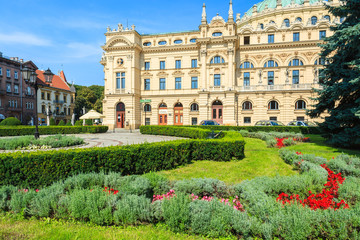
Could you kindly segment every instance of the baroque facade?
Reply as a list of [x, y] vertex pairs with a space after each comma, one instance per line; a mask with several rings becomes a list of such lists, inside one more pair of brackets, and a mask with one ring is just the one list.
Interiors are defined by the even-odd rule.
[[266, 0], [254, 6], [242, 16], [238, 13], [234, 19], [232, 1], [230, 1], [227, 21], [218, 15], [207, 21], [206, 8], [204, 3], [199, 30], [174, 33], [156, 34], [139, 34], [134, 27], [124, 28], [120, 23], [117, 29], [107, 29], [106, 44], [102, 47], [105, 52], [100, 63], [104, 66], [105, 84], [103, 107], [105, 118], [103, 124], [113, 128], [136, 128], [145, 124], [158, 125], [184, 125], [197, 124], [202, 120], [213, 119], [223, 125], [253, 125], [260, 120], [277, 120], [286, 124], [293, 120], [307, 120], [306, 111], [314, 103], [312, 99], [315, 95], [312, 89], [320, 87], [318, 83], [323, 61], [319, 56], [320, 50], [319, 44], [323, 38], [331, 35], [330, 27], [343, 21], [330, 15], [325, 8], [325, 4], [334, 5], [340, 4], [338, 0], [324, 2], [316, 0]]
[[75, 93], [76, 91], [74, 85], [70, 86], [67, 81], [65, 75], [63, 71], [59, 71], [58, 75], [54, 75], [51, 81], [47, 81], [44, 75], [45, 71], [37, 70], [36, 72], [38, 76], [37, 81], [40, 86], [38, 90], [37, 97], [37, 106], [39, 122], [39, 125], [50, 125], [50, 118], [54, 118], [56, 125], [62, 120], [66, 123], [72, 120], [74, 111], [75, 103]]

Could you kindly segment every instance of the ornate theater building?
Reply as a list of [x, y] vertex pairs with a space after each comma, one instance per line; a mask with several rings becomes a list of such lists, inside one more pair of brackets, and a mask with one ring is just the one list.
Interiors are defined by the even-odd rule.
[[277, 120], [286, 124], [293, 120], [307, 120], [306, 111], [314, 103], [312, 99], [315, 95], [312, 88], [318, 88], [321, 80], [321, 69], [325, 61], [319, 57], [320, 49], [318, 45], [323, 39], [331, 34], [330, 27], [340, 23], [342, 19], [334, 18], [325, 9], [325, 4], [338, 6], [339, 0], [325, 2], [314, 0], [266, 0], [254, 6], [242, 16], [237, 14], [235, 20], [231, 0], [227, 20], [218, 15], [207, 21], [206, 8], [204, 3], [199, 30], [192, 31], [158, 34], [139, 34], [134, 27], [124, 28], [120, 23], [116, 29], [107, 28], [106, 43], [102, 48], [105, 52], [101, 60], [105, 74], [105, 97], [103, 102], [104, 124], [111, 128], [137, 128], [141, 125], [186, 125], [197, 124], [202, 120], [214, 120], [223, 125], [253, 125], [260, 120]]

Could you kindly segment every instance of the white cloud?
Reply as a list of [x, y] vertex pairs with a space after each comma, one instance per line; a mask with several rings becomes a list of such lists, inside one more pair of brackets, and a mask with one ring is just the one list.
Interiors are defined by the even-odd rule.
[[50, 40], [46, 39], [30, 33], [20, 32], [12, 32], [14, 33], [9, 33], [3, 34], [5, 33], [0, 33], [0, 41], [1, 43], [12, 44], [20, 44], [36, 46], [51, 46], [52, 44]]
[[70, 50], [70, 55], [69, 53], [68, 57], [75, 58], [84, 58], [96, 55], [101, 55], [102, 51], [100, 44], [89, 44], [78, 42], [70, 42], [72, 43], [68, 43], [67, 46]]

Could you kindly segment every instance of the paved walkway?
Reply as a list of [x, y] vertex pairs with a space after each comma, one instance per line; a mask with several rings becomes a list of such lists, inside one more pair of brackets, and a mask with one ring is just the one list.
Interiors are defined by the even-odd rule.
[[[66, 134], [69, 136], [74, 136], [78, 137], [83, 138], [86, 144], [80, 146], [76, 146], [64, 148], [60, 148], [46, 149], [40, 151], [61, 149], [81, 148], [98, 147], [117, 146], [121, 145], [125, 145], [138, 144], [148, 142], [148, 143], [183, 139], [185, 138], [173, 137], [169, 136], [149, 135], [144, 135], [139, 132], [139, 130], [133, 130], [132, 133], [124, 130], [124, 131], [109, 132], [105, 133], [95, 134]], [[40, 150], [0, 150], [0, 153], [8, 152], [21, 151], [38, 151]], [[1, 137], [4, 138], [15, 138], [13, 137]], [[39, 137], [47, 137], [43, 135]]]

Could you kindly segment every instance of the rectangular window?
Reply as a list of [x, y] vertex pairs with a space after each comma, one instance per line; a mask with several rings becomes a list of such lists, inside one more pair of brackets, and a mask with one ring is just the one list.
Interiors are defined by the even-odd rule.
[[150, 90], [150, 79], [145, 79], [144, 82], [144, 90]]
[[197, 59], [192, 59], [191, 62], [191, 67], [193, 68], [197, 68]]
[[269, 120], [276, 121], [277, 121], [277, 117], [270, 117]]
[[14, 92], [15, 94], [19, 94], [19, 85], [15, 84], [14, 85]]
[[44, 100], [45, 100], [45, 93], [43, 92], [41, 92], [41, 99]]
[[145, 62], [145, 70], [150, 70], [150, 62]]
[[214, 86], [220, 86], [221, 84], [221, 78], [220, 74], [214, 74]]
[[14, 77], [17, 81], [18, 77], [18, 71], [14, 71]]
[[120, 79], [121, 81], [120, 77], [120, 73], [116, 73], [116, 78], [117, 76], [116, 81], [116, 89], [120, 89]]
[[65, 95], [64, 94], [63, 99], [64, 103], [68, 102], [67, 101], [67, 96]]
[[11, 85], [12, 84], [8, 83], [6, 85], [6, 91], [9, 93], [11, 93]]
[[150, 125], [150, 118], [145, 118], [145, 125]]
[[122, 73], [116, 73], [116, 89], [121, 89], [119, 88], [124, 89], [125, 87], [125, 72], [120, 72]]
[[274, 34], [269, 34], [268, 37], [268, 43], [274, 43]]
[[[45, 109], [45, 105], [42, 105], [42, 113], [45, 114], [46, 113]], [[28, 103], [27, 104], [28, 106]]]
[[251, 117], [244, 117], [244, 123], [250, 124], [251, 122]]
[[160, 61], [160, 69], [163, 70], [165, 69], [165, 61]]
[[177, 69], [181, 69], [181, 60], [176, 60], [175, 63], [175, 68]]
[[50, 100], [50, 93], [47, 93], [47, 100]]
[[326, 31], [324, 30], [322, 31], [320, 31], [319, 34], [319, 39], [322, 40], [325, 38], [326, 38]]
[[295, 120], [300, 121], [304, 121], [305, 119], [303, 116], [301, 117], [297, 117], [297, 119]]
[[71, 108], [68, 108], [68, 115], [71, 115]]
[[175, 77], [175, 89], [181, 89], [181, 77], [177, 77], [176, 79]]
[[197, 89], [198, 87], [198, 77], [191, 77], [191, 88], [193, 89]]
[[299, 32], [295, 32], [294, 34], [293, 32], [293, 40], [294, 42], [299, 41], [300, 41], [300, 33]]
[[244, 86], [250, 86], [250, 73], [249, 72], [245, 72], [244, 75]]
[[0, 76], [2, 76], [3, 75], [1, 66], [0, 68]]
[[160, 90], [165, 90], [166, 88], [166, 79], [164, 78], [160, 78], [160, 87], [159, 85]]
[[293, 84], [299, 84], [299, 70], [293, 70]]
[[325, 78], [324, 73], [324, 69], [319, 69], [319, 81], [320, 83], [324, 83]]
[[7, 77], [10, 78], [11, 76], [11, 70], [9, 69], [7, 69]]
[[121, 75], [121, 88], [124, 89], [125, 87], [125, 72], [122, 72]]
[[244, 36], [244, 45], [249, 45], [250, 43], [250, 36]]
[[193, 117], [191, 120], [191, 124], [193, 125], [197, 125], [197, 121], [198, 123], [197, 118], [198, 117]]
[[268, 74], [268, 85], [274, 85], [274, 71], [269, 71]]

